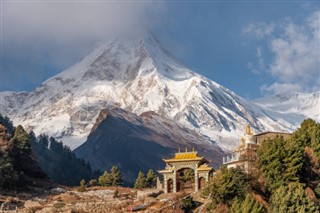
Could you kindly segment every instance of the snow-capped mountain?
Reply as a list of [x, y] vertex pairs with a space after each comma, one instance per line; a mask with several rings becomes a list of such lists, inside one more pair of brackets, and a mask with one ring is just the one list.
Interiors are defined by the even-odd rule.
[[255, 103], [263, 107], [265, 107], [273, 111], [281, 113], [297, 115], [304, 115], [312, 119], [316, 120], [320, 120], [320, 91], [316, 92], [310, 93], [290, 92], [284, 94], [280, 94], [268, 97], [260, 98], [253, 101]]
[[148, 111], [154, 111], [162, 116], [166, 116], [209, 137], [223, 147], [230, 148], [236, 144], [247, 123], [251, 125], [256, 133], [267, 130], [290, 131], [298, 125], [306, 116], [302, 114], [284, 114], [280, 111], [275, 111], [271, 108], [266, 108], [242, 98], [226, 88], [192, 71], [181, 64], [165, 49], [161, 45], [156, 38], [151, 35], [147, 35], [134, 39], [116, 39], [103, 44], [78, 63], [57, 75], [47, 80], [30, 93], [13, 93], [9, 92], [1, 93], [1, 113], [13, 119], [15, 123], [23, 125], [28, 128], [33, 130], [38, 134], [43, 132], [61, 139], [72, 148], [76, 148], [85, 141], [101, 109], [107, 108], [111, 103], [138, 115]]

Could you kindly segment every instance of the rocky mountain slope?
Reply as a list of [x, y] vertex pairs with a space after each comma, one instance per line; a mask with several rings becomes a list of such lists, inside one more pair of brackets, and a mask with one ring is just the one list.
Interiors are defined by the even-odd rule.
[[116, 107], [111, 106], [101, 111], [91, 132], [88, 137], [87, 141], [75, 150], [76, 155], [90, 162], [93, 169], [109, 170], [114, 165], [118, 166], [124, 175], [127, 181], [134, 183], [136, 177], [139, 171], [147, 172], [150, 168], [162, 170], [166, 165], [161, 158], [169, 158], [173, 157], [175, 152], [178, 152], [179, 147], [183, 152], [187, 146], [190, 151], [194, 146], [194, 149], [211, 161], [211, 165], [217, 168], [222, 162], [222, 157], [225, 153], [216, 143], [193, 131], [175, 122], [168, 118], [163, 117], [153, 112], [146, 112], [138, 116], [132, 113]]
[[254, 103], [263, 107], [269, 109], [269, 111], [277, 112], [285, 115], [289, 115], [288, 118], [290, 117], [294, 119], [290, 122], [292, 123], [296, 120], [301, 120], [302, 115], [309, 118], [313, 119], [319, 122], [320, 118], [320, 91], [311, 93], [291, 92], [276, 95], [268, 97], [260, 98], [253, 101]]
[[153, 111], [162, 116], [168, 117], [177, 122], [197, 131], [215, 141], [224, 148], [232, 148], [238, 142], [238, 136], [242, 134], [247, 123], [251, 125], [255, 133], [268, 130], [285, 131], [290, 131], [295, 127], [306, 117], [303, 113], [298, 115], [294, 114], [284, 114], [243, 99], [231, 91], [215, 82], [195, 73], [181, 64], [165, 49], [161, 45], [153, 35], [145, 35], [137, 39], [127, 38], [120, 38], [104, 43], [78, 63], [57, 75], [47, 80], [30, 93], [18, 93], [8, 92], [0, 93], [0, 113], [8, 116], [16, 123], [21, 124], [37, 133], [44, 133], [62, 140], [73, 149], [80, 146], [86, 139], [101, 109], [108, 107], [111, 103], [138, 115], [147, 111]]

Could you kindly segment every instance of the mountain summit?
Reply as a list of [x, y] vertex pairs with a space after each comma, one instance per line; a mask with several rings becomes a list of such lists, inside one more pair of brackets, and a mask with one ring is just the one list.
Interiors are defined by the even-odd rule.
[[289, 131], [296, 127], [305, 117], [303, 114], [294, 115], [277, 112], [246, 100], [220, 85], [190, 70], [177, 61], [159, 42], [153, 35], [146, 35], [135, 39], [129, 38], [120, 38], [104, 43], [78, 63], [57, 75], [47, 80], [30, 93], [21, 93], [5, 92], [1, 93], [2, 99], [0, 112], [12, 118], [15, 122], [23, 125], [37, 133], [45, 133], [61, 139], [72, 148], [80, 146], [86, 139], [101, 109], [108, 108], [111, 104], [138, 115], [148, 111], [153, 111], [161, 116], [169, 118], [210, 138], [223, 147], [228, 148], [235, 146], [238, 136], [244, 129], [248, 122], [256, 133], [268, 130]]

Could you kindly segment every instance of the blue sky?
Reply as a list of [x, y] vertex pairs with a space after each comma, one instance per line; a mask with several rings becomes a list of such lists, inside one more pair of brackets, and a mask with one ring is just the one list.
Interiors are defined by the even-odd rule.
[[93, 49], [99, 41], [107, 39], [117, 32], [136, 31], [151, 29], [165, 47], [183, 63], [195, 71], [249, 99], [289, 91], [297, 91], [310, 92], [320, 90], [320, 44], [319, 40], [320, 32], [320, 3], [315, 1], [187, 1], [125, 1], [121, 2], [107, 1], [84, 2], [70, 1], [66, 2], [58, 1], [1, 1], [1, 80], [0, 91], [10, 90], [19, 91], [24, 90], [31, 91], [43, 81], [77, 62]]

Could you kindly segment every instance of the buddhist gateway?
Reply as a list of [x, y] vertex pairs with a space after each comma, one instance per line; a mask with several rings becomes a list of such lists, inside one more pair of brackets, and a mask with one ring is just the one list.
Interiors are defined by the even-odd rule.
[[209, 177], [213, 175], [214, 169], [208, 165], [208, 161], [203, 157], [199, 157], [197, 152], [193, 150], [189, 152], [186, 147], [186, 152], [180, 152], [180, 148], [177, 154], [176, 152], [174, 157], [170, 159], [164, 159], [167, 167], [163, 170], [158, 171], [163, 175], [164, 192], [167, 193], [173, 192], [177, 192], [183, 189], [183, 185], [180, 179], [180, 173], [187, 169], [192, 169], [194, 172], [194, 190], [197, 191], [205, 186], [205, 184], [209, 181]]
[[[158, 179], [158, 188], [163, 188], [165, 193], [177, 192], [184, 189], [182, 182], [180, 179], [180, 174], [186, 169], [192, 169], [194, 172], [194, 191], [201, 189], [207, 184], [211, 176], [213, 176], [214, 169], [208, 165], [209, 162], [203, 157], [199, 157], [197, 152], [193, 150], [188, 152], [187, 147], [185, 152], [178, 151], [173, 158], [169, 159], [162, 159], [165, 161], [166, 165], [165, 169], [159, 171], [163, 176], [163, 185], [160, 184]], [[256, 151], [261, 145], [263, 141], [267, 139], [271, 139], [280, 136], [286, 138], [290, 137], [291, 133], [271, 132], [266, 132], [259, 134], [253, 135], [249, 125], [247, 125], [246, 130], [243, 137], [241, 138], [240, 143], [233, 151], [231, 155], [223, 158], [223, 165], [228, 168], [237, 167], [241, 168], [248, 173], [253, 172], [257, 169], [257, 156]]]

